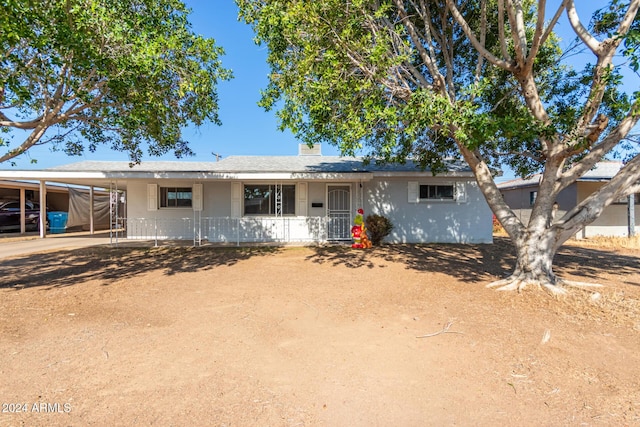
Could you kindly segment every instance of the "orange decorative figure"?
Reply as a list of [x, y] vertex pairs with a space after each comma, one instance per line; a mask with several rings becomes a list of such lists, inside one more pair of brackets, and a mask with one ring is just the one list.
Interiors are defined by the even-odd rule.
[[351, 230], [351, 233], [353, 240], [352, 248], [370, 248], [371, 244], [366, 233], [366, 230], [363, 217], [364, 213], [363, 209], [358, 209], [357, 214], [354, 219], [354, 225]]
[[361, 235], [362, 227], [358, 225], [354, 225], [351, 230], [351, 234], [353, 241], [352, 248], [361, 248], [363, 247], [361, 241]]

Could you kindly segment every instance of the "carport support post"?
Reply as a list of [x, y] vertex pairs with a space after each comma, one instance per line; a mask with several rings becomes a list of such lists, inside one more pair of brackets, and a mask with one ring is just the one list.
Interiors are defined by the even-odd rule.
[[90, 202], [89, 211], [90, 231], [90, 235], [94, 235], [94, 187], [90, 185], [89, 194]]
[[19, 195], [20, 205], [20, 233], [23, 234], [26, 232], [26, 217], [25, 210], [26, 206], [25, 201], [25, 190], [22, 186], [19, 191], [20, 191]]
[[635, 236], [635, 199], [636, 195], [631, 193], [628, 197], [628, 237], [631, 237]]
[[44, 180], [40, 180], [39, 198], [40, 208], [39, 225], [40, 237], [45, 239], [46, 235], [46, 223], [47, 219], [46, 217], [47, 213], [46, 192], [46, 183]]

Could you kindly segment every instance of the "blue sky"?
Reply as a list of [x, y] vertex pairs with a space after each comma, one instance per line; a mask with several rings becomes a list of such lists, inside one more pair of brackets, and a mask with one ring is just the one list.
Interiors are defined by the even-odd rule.
[[[185, 2], [192, 10], [190, 21], [195, 32], [215, 39], [217, 44], [225, 49], [226, 54], [222, 59], [224, 66], [233, 70], [234, 79], [219, 84], [219, 114], [223, 125], [206, 124], [198, 128], [193, 127], [185, 130], [184, 135], [196, 155], [183, 160], [202, 161], [215, 161], [214, 152], [225, 157], [233, 155], [296, 155], [298, 150], [298, 142], [289, 131], [282, 132], [277, 129], [277, 121], [274, 111], [267, 112], [257, 105], [261, 90], [267, 86], [269, 69], [266, 63], [267, 48], [254, 44], [252, 28], [237, 19], [238, 10], [234, 0], [186, 0]], [[48, 146], [35, 147], [25, 155], [15, 159], [16, 167], [12, 167], [7, 163], [0, 165], [1, 169], [39, 169], [84, 160], [128, 160], [126, 153], [113, 152], [105, 146], [94, 153], [88, 152], [81, 156], [70, 157], [61, 152], [52, 152]], [[567, 34], [567, 44], [574, 36], [564, 16], [558, 29], [561, 34]], [[587, 22], [595, 6], [578, 4], [580, 15]], [[324, 155], [339, 155], [338, 149], [325, 143], [321, 149]], [[176, 160], [171, 152], [161, 158], [145, 156], [142, 160]], [[630, 86], [639, 86], [637, 75]], [[512, 174], [506, 171], [502, 180], [510, 178]], [[31, 159], [37, 159], [37, 164], [31, 164]]]

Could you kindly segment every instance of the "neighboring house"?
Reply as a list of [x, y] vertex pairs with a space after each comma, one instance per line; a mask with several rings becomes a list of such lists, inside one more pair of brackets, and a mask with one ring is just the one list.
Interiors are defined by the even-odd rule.
[[[562, 215], [574, 207], [587, 197], [613, 178], [622, 166], [622, 162], [612, 161], [602, 161], [575, 182], [561, 192], [556, 200], [559, 209], [557, 215]], [[584, 227], [575, 237], [584, 238], [599, 236], [625, 236], [629, 235], [628, 208], [628, 197], [624, 197], [607, 207], [598, 219]], [[523, 222], [528, 222], [533, 205], [537, 197], [541, 175], [537, 174], [524, 179], [517, 179], [497, 184], [506, 202]], [[640, 220], [640, 195], [636, 194], [634, 198], [634, 207], [635, 227], [637, 230]]]
[[308, 242], [349, 241], [353, 218], [358, 208], [363, 208], [366, 215], [375, 213], [389, 217], [395, 228], [386, 241], [400, 243], [444, 242], [449, 243], [492, 243], [491, 212], [482, 195], [470, 170], [461, 164], [451, 163], [448, 172], [435, 176], [430, 171], [419, 171], [411, 161], [404, 165], [364, 165], [360, 159], [304, 154], [307, 149], [301, 148], [301, 156], [246, 156], [230, 157], [217, 162], [146, 162], [130, 167], [128, 162], [80, 162], [40, 171], [0, 171], [0, 177], [14, 177], [100, 187], [126, 192], [126, 219], [124, 212], [119, 212], [128, 239], [192, 239], [196, 242], [204, 241], [230, 243], [259, 242]]

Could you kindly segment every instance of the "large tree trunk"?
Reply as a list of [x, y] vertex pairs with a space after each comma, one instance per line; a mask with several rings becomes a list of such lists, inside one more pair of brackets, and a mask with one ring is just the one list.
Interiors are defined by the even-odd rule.
[[512, 274], [507, 278], [490, 283], [487, 287], [498, 287], [498, 290], [520, 291], [529, 286], [544, 289], [555, 295], [563, 295], [567, 293], [565, 286], [569, 286], [586, 288], [603, 286], [599, 284], [571, 281], [558, 278], [553, 271], [553, 260], [559, 248], [566, 239], [562, 229], [555, 227], [549, 227], [533, 232], [529, 229], [514, 241], [517, 258], [515, 268]]
[[557, 229], [551, 227], [544, 227], [536, 230], [528, 229], [519, 236], [513, 239], [517, 257], [515, 269], [509, 277], [492, 283], [487, 286], [500, 286], [498, 290], [515, 290], [519, 291], [530, 285], [543, 288], [554, 294], [562, 294], [566, 292], [559, 286], [561, 282], [556, 277], [553, 271], [553, 260], [559, 246]]

